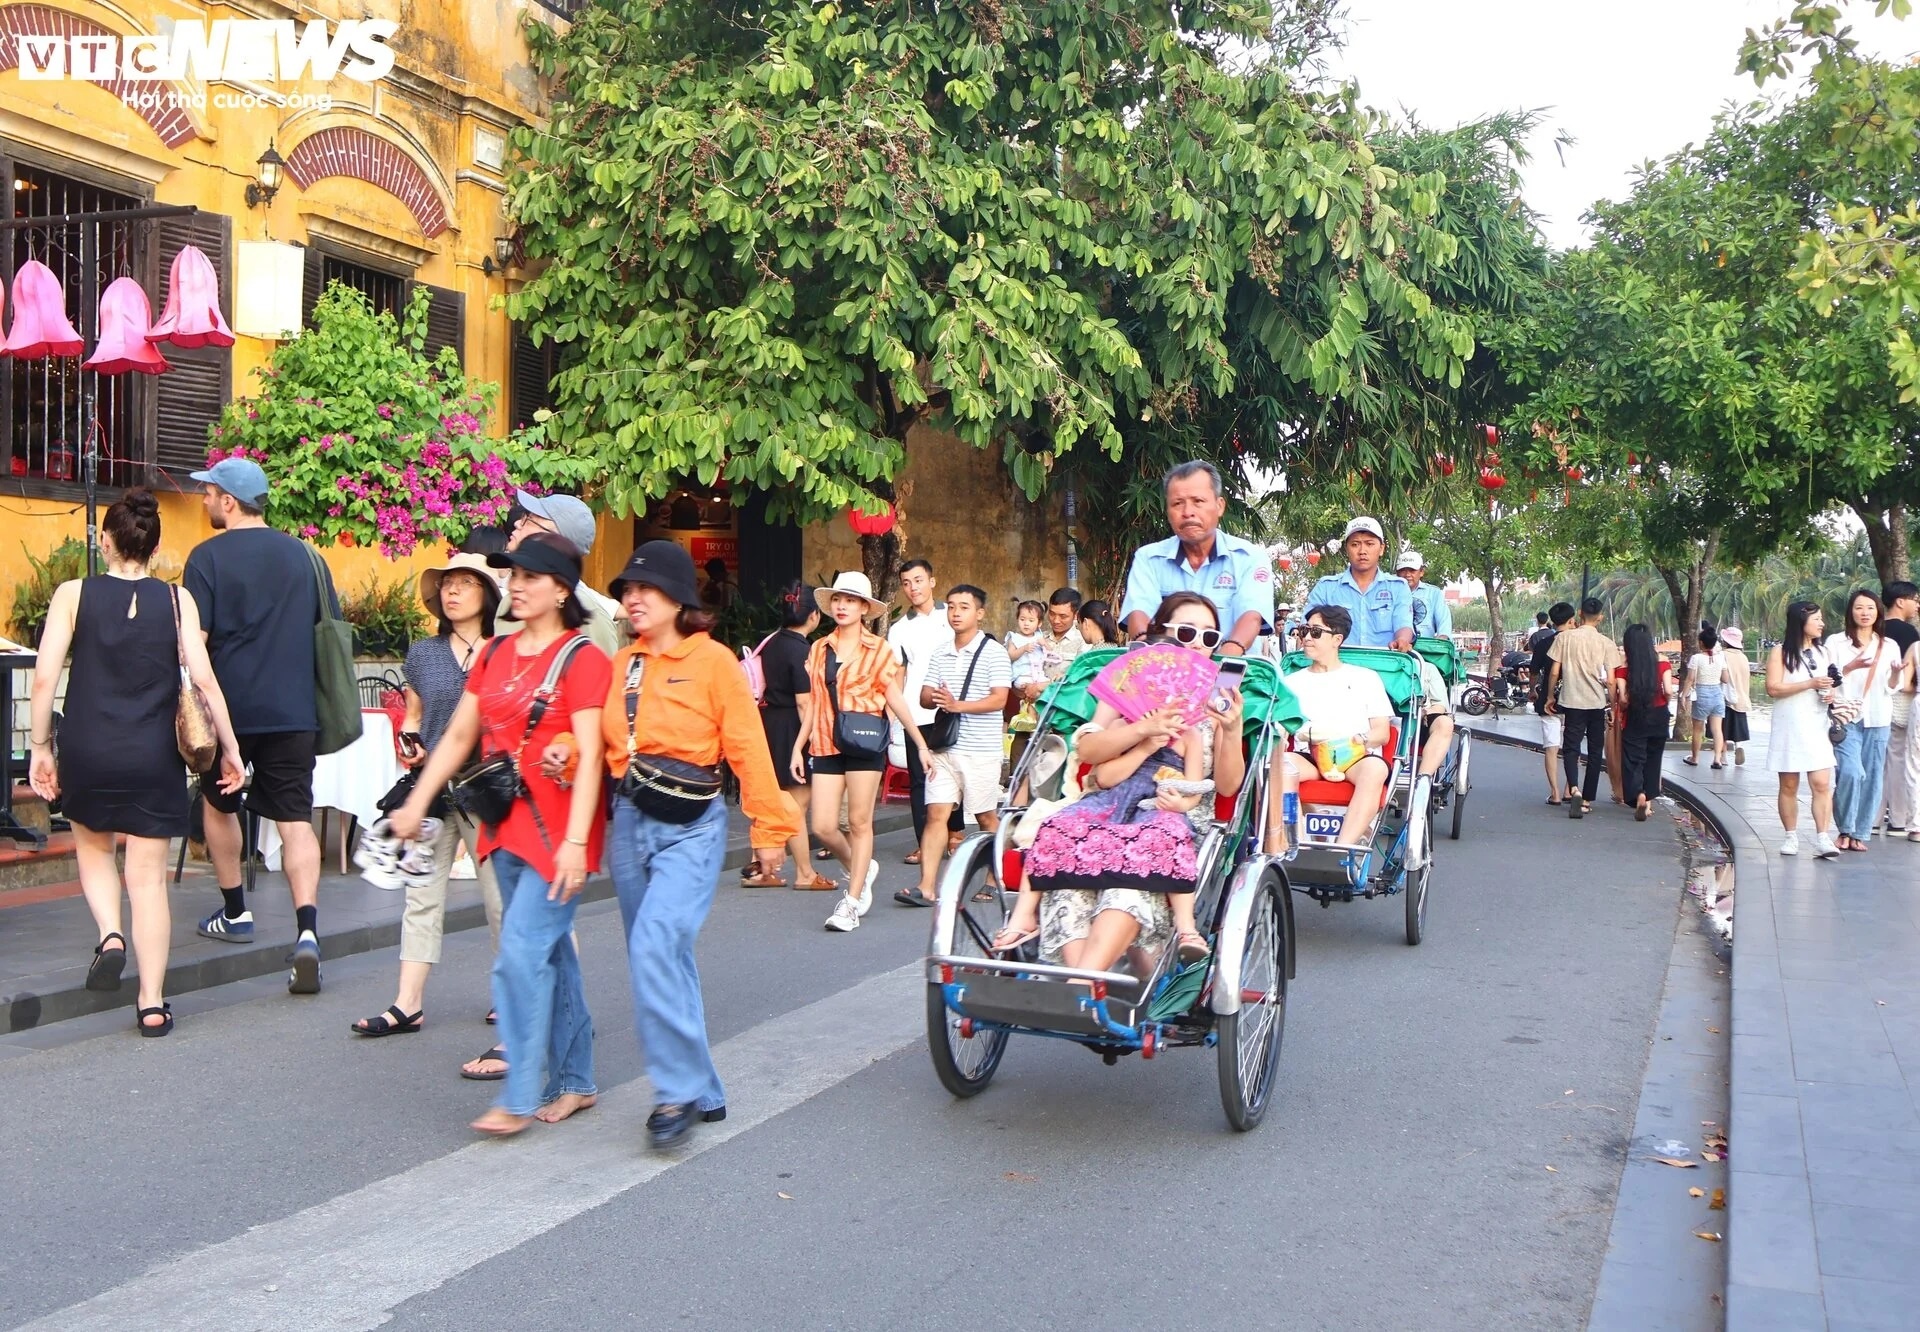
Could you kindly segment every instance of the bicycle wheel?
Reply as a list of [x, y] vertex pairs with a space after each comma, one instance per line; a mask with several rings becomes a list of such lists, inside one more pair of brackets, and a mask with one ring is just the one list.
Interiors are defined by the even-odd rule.
[[1239, 984], [1242, 1002], [1236, 1012], [1216, 1017], [1216, 1048], [1220, 1091], [1225, 1114], [1234, 1130], [1249, 1131], [1258, 1125], [1269, 1103], [1284, 1033], [1286, 998], [1284, 919], [1276, 885], [1270, 875], [1250, 914], [1238, 977], [1215, 977], [1215, 983]]
[[[1003, 1056], [1009, 1033], [997, 1030], [962, 1032], [963, 1020], [947, 1008], [941, 986], [930, 982], [927, 987], [926, 1008], [928, 1046], [935, 1072], [944, 1088], [956, 1097], [964, 1098], [979, 1094], [991, 1081]], [[991, 937], [1003, 922], [1004, 912], [998, 899], [984, 903], [971, 900], [986, 885], [991, 856], [989, 843], [976, 853], [956, 910], [951, 954], [962, 957], [989, 957]]]

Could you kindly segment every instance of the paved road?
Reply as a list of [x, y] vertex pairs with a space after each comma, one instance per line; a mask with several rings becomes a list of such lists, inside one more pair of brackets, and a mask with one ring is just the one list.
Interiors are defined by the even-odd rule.
[[297, 1001], [252, 983], [196, 996], [176, 1035], [158, 1043], [70, 1022], [72, 1043], [0, 1062], [0, 1327], [125, 1328], [918, 1327], [1064, 1325], [1386, 1329], [1583, 1328], [1600, 1263], [1681, 895], [1677, 842], [1664, 822], [1637, 825], [1612, 806], [1577, 824], [1542, 806], [1536, 758], [1484, 747], [1465, 841], [1441, 844], [1425, 945], [1405, 947], [1397, 901], [1302, 909], [1300, 957], [1275, 1104], [1258, 1132], [1231, 1134], [1218, 1106], [1212, 1053], [1189, 1049], [1109, 1068], [1072, 1046], [1016, 1041], [988, 1093], [956, 1104], [935, 1083], [923, 1047], [918, 971], [927, 917], [885, 901], [904, 880], [901, 837], [886, 838], [882, 902], [855, 935], [825, 933], [826, 895], [724, 889], [703, 948], [711, 1017], [734, 1114], [673, 1165], [639, 1147], [648, 1100], [631, 1033], [616, 915], [603, 905], [583, 916], [581, 932], [604, 1098], [592, 1113], [508, 1142], [474, 1142], [464, 1126], [488, 1096], [452, 1070], [487, 1044], [484, 931], [450, 937], [423, 1034], [366, 1043], [345, 1027], [391, 1000], [391, 951], [329, 965], [324, 995]]

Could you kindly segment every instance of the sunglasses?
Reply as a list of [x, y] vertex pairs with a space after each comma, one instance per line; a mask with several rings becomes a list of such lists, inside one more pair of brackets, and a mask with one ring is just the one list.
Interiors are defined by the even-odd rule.
[[1318, 639], [1324, 635], [1337, 635], [1336, 631], [1328, 627], [1317, 625], [1308, 625], [1293, 627], [1290, 632], [1295, 639]]
[[1222, 640], [1222, 634], [1216, 629], [1199, 627], [1195, 625], [1182, 623], [1164, 626], [1162, 631], [1165, 636], [1184, 646], [1194, 646], [1196, 642], [1207, 649], [1215, 648]]

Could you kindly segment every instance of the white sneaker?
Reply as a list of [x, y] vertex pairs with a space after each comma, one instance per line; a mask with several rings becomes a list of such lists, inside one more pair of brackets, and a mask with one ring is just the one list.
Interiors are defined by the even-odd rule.
[[1831, 834], [1827, 833], [1818, 833], [1815, 838], [1815, 857], [1822, 859], [1832, 859], [1838, 857], [1840, 852]]
[[851, 932], [859, 927], [861, 914], [855, 898], [852, 894], [845, 894], [836, 905], [832, 913], [825, 922], [825, 929], [841, 932]]
[[1797, 856], [1799, 849], [1799, 841], [1796, 832], [1788, 832], [1779, 847], [1780, 854], [1784, 856]]
[[1907, 832], [1907, 840], [1910, 842], [1920, 842], [1920, 828]]
[[874, 884], [879, 872], [878, 860], [870, 860], [869, 866], [866, 872], [861, 892], [856, 900], [858, 914], [863, 917], [870, 911], [874, 903]]

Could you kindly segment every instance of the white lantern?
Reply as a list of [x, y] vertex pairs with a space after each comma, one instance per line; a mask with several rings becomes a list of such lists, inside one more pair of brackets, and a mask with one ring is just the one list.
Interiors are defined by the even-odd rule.
[[303, 329], [302, 299], [306, 250], [301, 246], [275, 242], [239, 241], [236, 247], [232, 328], [240, 335], [271, 340], [287, 339], [298, 335]]

